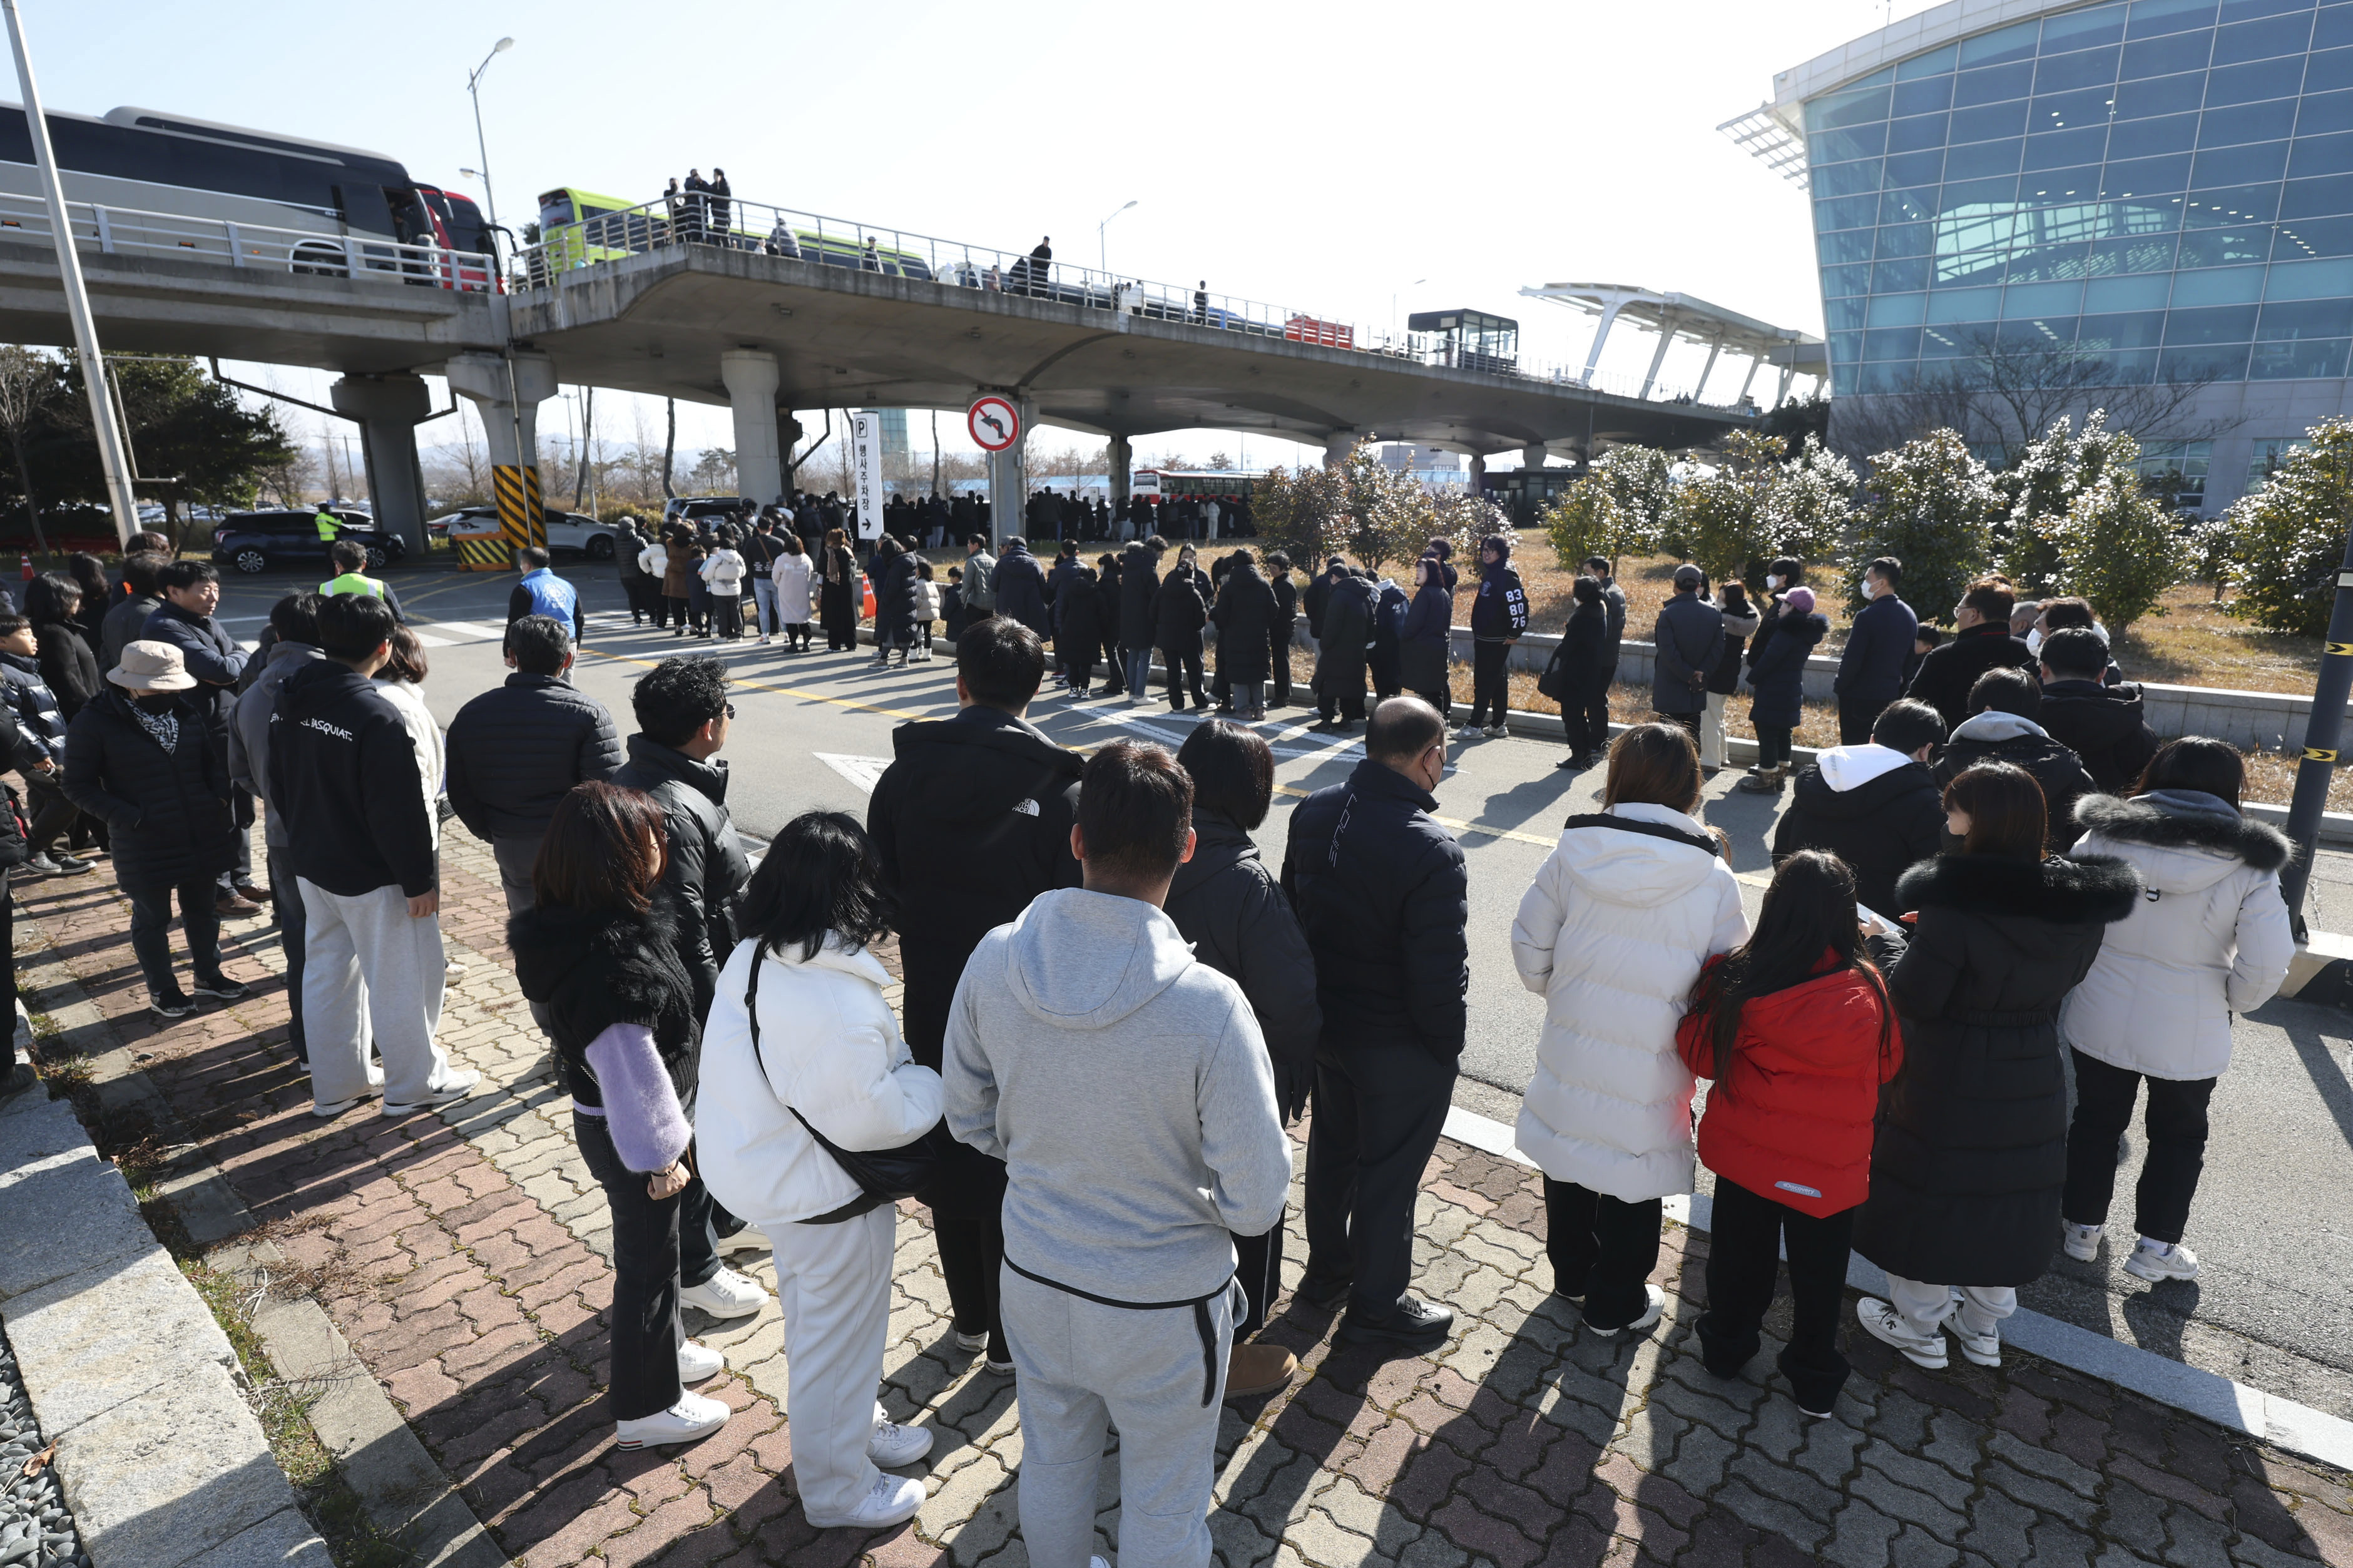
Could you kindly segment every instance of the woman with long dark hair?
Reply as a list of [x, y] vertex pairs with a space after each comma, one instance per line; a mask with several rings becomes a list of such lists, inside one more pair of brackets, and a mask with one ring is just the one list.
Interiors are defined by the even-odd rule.
[[2063, 1005], [2059, 1031], [2071, 1047], [2077, 1100], [2068, 1138], [2062, 1246], [2079, 1261], [2095, 1259], [2115, 1186], [2116, 1146], [2147, 1080], [2146, 1153], [2136, 1193], [2137, 1243], [2124, 1264], [2126, 1272], [2149, 1280], [2196, 1278], [2199, 1260], [2180, 1243], [2203, 1164], [2211, 1096], [2232, 1058], [2233, 1018], [2268, 1002], [2285, 976], [2295, 946], [2278, 878], [2292, 850], [2286, 836], [2242, 814], [2244, 763], [2236, 749], [2216, 739], [2173, 740], [2157, 751], [2129, 799], [2094, 794], [2079, 801], [2075, 817], [2084, 830], [2072, 855], [2116, 857], [2136, 868], [2150, 893], [2108, 934], [2089, 973]]
[[1416, 587], [1399, 632], [1400, 676], [1404, 689], [1430, 702], [1444, 720], [1451, 716], [1451, 594], [1445, 581], [1443, 563], [1427, 553], [1415, 562]]
[[99, 555], [87, 552], [75, 552], [67, 558], [67, 569], [71, 581], [79, 587], [79, 602], [72, 616], [78, 630], [91, 651], [94, 662], [102, 660], [101, 626], [106, 616], [121, 599]]
[[842, 528], [828, 529], [818, 563], [820, 589], [820, 618], [828, 637], [828, 651], [856, 650], [858, 624], [861, 608], [860, 574]]
[[876, 598], [875, 630], [876, 653], [872, 667], [879, 669], [893, 660], [903, 667], [915, 642], [917, 616], [915, 558], [898, 539], [886, 533], [879, 542], [871, 562]]
[[692, 1442], [719, 1430], [730, 1414], [727, 1405], [684, 1389], [721, 1371], [723, 1356], [685, 1338], [680, 1322], [681, 1211], [689, 1203], [708, 1203], [687, 1162], [697, 1089], [698, 1032], [692, 983], [680, 960], [672, 919], [656, 894], [666, 860], [663, 811], [644, 793], [593, 780], [575, 786], [557, 803], [533, 868], [533, 907], [512, 915], [507, 934], [520, 988], [546, 1012], [562, 1083], [571, 1093], [575, 1138], [589, 1171], [604, 1191], [612, 1220], [614, 1256], [610, 1395], [621, 1449]]
[[2007, 763], [1984, 763], [1959, 773], [1945, 788], [1947, 827], [1962, 847], [1909, 869], [1897, 882], [1897, 904], [1918, 914], [1908, 946], [1887, 977], [1902, 1024], [1906, 1059], [1881, 1101], [1866, 1202], [1855, 1224], [1854, 1249], [1888, 1272], [1890, 1298], [1861, 1300], [1857, 1315], [1866, 1330], [1924, 1368], [1947, 1365], [1947, 1329], [1970, 1362], [2000, 1365], [1999, 1323], [2017, 1310], [2016, 1289], [2045, 1272], [2058, 1235], [2065, 1166], [2067, 1091], [2056, 1024], [2061, 1002], [2092, 968], [2109, 926], [2129, 916], [2142, 890], [2139, 876], [2119, 858], [2044, 858], [2045, 797], [2031, 773]]
[[1778, 866], [1750, 939], [1704, 969], [1677, 1034], [1678, 1052], [1696, 1077], [1715, 1080], [1696, 1134], [1699, 1158], [1716, 1176], [1706, 1276], [1708, 1306], [1697, 1327], [1705, 1365], [1718, 1377], [1736, 1378], [1759, 1348], [1761, 1324], [1773, 1299], [1779, 1254], [1786, 1245], [1794, 1305], [1794, 1327], [1778, 1363], [1803, 1412], [1827, 1416], [1851, 1369], [1838, 1347], [1839, 1320], [1855, 1212], [1866, 1194], [1878, 1091], [1902, 1061], [1892, 1004], [1877, 964], [1901, 950], [1900, 939], [1883, 929], [1864, 952], [1852, 873], [1833, 854], [1802, 849]]
[[708, 1093], [698, 1140], [703, 1171], [718, 1200], [758, 1227], [773, 1248], [790, 1373], [787, 1404], [797, 1489], [810, 1523], [822, 1527], [886, 1528], [913, 1516], [926, 1494], [921, 1480], [881, 1473], [922, 1460], [933, 1445], [930, 1432], [889, 1422], [876, 1397], [887, 1344], [897, 1207], [864, 1192], [832, 1152], [896, 1149], [927, 1134], [941, 1120], [944, 1089], [937, 1073], [914, 1062], [885, 994], [892, 980], [870, 946], [891, 930], [894, 911], [873, 843], [851, 816], [809, 811], [785, 826], [743, 894], [736, 917], [741, 940], [721, 975], [702, 1057]]

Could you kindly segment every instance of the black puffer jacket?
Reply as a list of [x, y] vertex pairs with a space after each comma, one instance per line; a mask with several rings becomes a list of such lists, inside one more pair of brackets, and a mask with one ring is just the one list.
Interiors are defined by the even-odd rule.
[[58, 621], [36, 625], [35, 630], [38, 647], [38, 669], [53, 693], [66, 720], [70, 721], [101, 688], [101, 673], [89, 642], [71, 622]]
[[1819, 764], [1810, 764], [1796, 775], [1791, 805], [1776, 826], [1771, 852], [1776, 865], [1800, 849], [1819, 849], [1836, 854], [1854, 874], [1857, 901], [1891, 920], [1905, 910], [1896, 901], [1896, 879], [1914, 864], [1934, 858], [1940, 847], [1946, 820], [1940, 789], [1925, 765], [1907, 759], [1891, 770], [1844, 790], [1834, 789]]
[[1365, 683], [1376, 604], [1374, 585], [1352, 575], [1334, 584], [1324, 605], [1314, 684], [1323, 704], [1328, 709], [1344, 694], [1362, 691]]
[[586, 1056], [588, 1046], [615, 1023], [648, 1027], [682, 1107], [691, 1113], [697, 1079], [699, 1029], [693, 982], [678, 952], [678, 925], [659, 902], [643, 917], [626, 910], [586, 910], [543, 905], [511, 916], [507, 934], [519, 987], [529, 1000], [546, 1007], [563, 1087], [581, 1105], [602, 1107], [602, 1092]]
[[1467, 1026], [1467, 868], [1461, 847], [1429, 816], [1437, 801], [1401, 773], [1368, 758], [1345, 782], [1314, 793], [1293, 815], [1282, 880], [1314, 953], [1326, 1046], [1340, 1052], [1364, 1043], [1418, 1045], [1451, 1064], [1463, 1048]]
[[110, 688], [90, 700], [70, 723], [61, 784], [69, 801], [109, 824], [117, 883], [126, 890], [145, 890], [213, 878], [235, 860], [229, 782], [222, 752], [212, 745], [206, 715], [176, 693], [167, 703], [179, 720], [176, 745], [168, 753], [132, 716], [132, 699], [120, 689]]
[[1080, 885], [1080, 867], [1069, 849], [1084, 759], [1011, 714], [976, 703], [947, 721], [907, 723], [892, 732], [895, 759], [878, 782], [870, 802], [868, 828], [899, 905], [905, 1038], [922, 1065], [939, 1068], [948, 1008], [965, 963], [983, 935], [1017, 917], [1039, 892]]
[[1974, 715], [1961, 724], [1936, 757], [1931, 773], [1939, 790], [1967, 768], [1989, 762], [2009, 763], [2031, 773], [2043, 792], [2048, 814], [2046, 845], [2055, 854], [2073, 843], [2074, 805], [2080, 798], [2093, 791], [2095, 784], [2073, 752], [2043, 731], [2038, 722], [1991, 710]]
[[1271, 638], [1277, 613], [1273, 589], [1253, 565], [1237, 565], [1227, 575], [1209, 616], [1218, 627], [1217, 668], [1228, 681], [1248, 683], [1267, 681], [1271, 672]]
[[1198, 839], [1192, 859], [1178, 867], [1164, 907], [1199, 961], [1236, 982], [1248, 997], [1272, 1061], [1280, 1103], [1287, 1119], [1303, 1111], [1313, 1080], [1314, 1053], [1322, 1032], [1314, 960], [1297, 917], [1249, 834], [1222, 812], [1203, 806], [1192, 817]]
[[2058, 1240], [2068, 1116], [2065, 1076], [2056, 1026], [2059, 1005], [2095, 961], [2107, 926], [2129, 916], [2140, 893], [2140, 879], [2126, 862], [2105, 857], [2031, 862], [1953, 854], [1915, 868], [1898, 881], [1897, 903], [1920, 912], [1909, 946], [1886, 977], [1902, 1022], [1905, 1060], [1881, 1097], [1867, 1199], [1855, 1226], [1853, 1248], [1894, 1275], [1938, 1285], [2019, 1286], [2041, 1277]]
[[1056, 651], [1063, 659], [1082, 658], [1092, 663], [1102, 647], [1103, 592], [1094, 569], [1082, 565], [1064, 574], [1057, 591], [1055, 605]]
[[2159, 746], [2158, 739], [2145, 720], [2142, 689], [2136, 684], [2106, 685], [2094, 679], [2054, 680], [2044, 688], [2037, 720], [2051, 738], [2074, 752], [2100, 792], [2120, 793], [2135, 785]]
[[699, 762], [641, 733], [628, 738], [628, 762], [613, 774], [610, 783], [649, 793], [665, 810], [669, 858], [662, 882], [678, 923], [677, 947], [681, 960], [695, 985], [695, 1016], [707, 1016], [721, 968], [734, 947], [733, 903], [751, 873], [725, 805], [729, 764], [718, 760]]
[[562, 795], [581, 781], [610, 779], [624, 760], [612, 716], [603, 705], [558, 676], [517, 672], [509, 675], [503, 685], [469, 700], [447, 727], [447, 790], [451, 805], [472, 835], [487, 842], [498, 837], [525, 837], [543, 832]]
[[1120, 606], [1117, 621], [1121, 648], [1128, 652], [1145, 651], [1154, 647], [1156, 626], [1153, 603], [1158, 585], [1161, 552], [1151, 550], [1139, 542], [1129, 544], [1122, 552], [1120, 570]]
[[1926, 653], [1905, 694], [1937, 708], [1950, 731], [1968, 717], [1968, 695], [1978, 679], [1993, 668], [2010, 668], [2031, 670], [2036, 667], [2036, 657], [2022, 639], [2010, 635], [2006, 622], [1986, 622], [1958, 630], [1949, 640]]
[[1033, 556], [1025, 549], [1008, 548], [998, 561], [993, 574], [995, 613], [1021, 622], [1043, 637], [1050, 633], [1044, 574]]
[[916, 639], [918, 558], [911, 552], [900, 552], [881, 566], [875, 589], [876, 600], [875, 627], [878, 645], [911, 647]]
[[1206, 605], [1191, 570], [1181, 565], [1171, 569], [1158, 586], [1154, 597], [1153, 615], [1155, 646], [1166, 656], [1199, 658], [1204, 648], [1202, 632], [1207, 621]]

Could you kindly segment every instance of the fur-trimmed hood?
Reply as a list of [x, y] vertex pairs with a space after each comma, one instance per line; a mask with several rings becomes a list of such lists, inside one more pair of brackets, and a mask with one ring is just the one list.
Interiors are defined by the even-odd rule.
[[1902, 909], [1947, 908], [1988, 917], [2037, 918], [2067, 924], [2112, 923], [2127, 918], [2142, 890], [2142, 879], [2133, 867], [2113, 857], [2054, 858], [2031, 862], [1985, 855], [1947, 854], [1913, 867], [1898, 879], [1897, 900]]
[[508, 944], [514, 958], [519, 986], [529, 999], [554, 1007], [562, 1045], [581, 1050], [611, 1023], [638, 1024], [653, 1029], [664, 1057], [692, 1048], [696, 1025], [692, 984], [679, 956], [679, 925], [670, 908], [659, 900], [643, 915], [615, 910], [586, 910], [543, 906], [518, 911], [508, 921]]
[[2280, 830], [2232, 811], [2217, 797], [2183, 792], [2160, 792], [2129, 799], [2103, 795], [2085, 795], [2077, 803], [2074, 818], [2081, 828], [2115, 841], [2204, 852], [2233, 858], [2257, 871], [2275, 871], [2284, 867], [2293, 852], [2292, 841]]

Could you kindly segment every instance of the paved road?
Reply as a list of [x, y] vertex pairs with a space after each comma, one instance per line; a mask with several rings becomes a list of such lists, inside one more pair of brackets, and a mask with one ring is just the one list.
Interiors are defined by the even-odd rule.
[[[2353, 1014], [2282, 1000], [2238, 1021], [2235, 1064], [2215, 1094], [2210, 1161], [2189, 1240], [2205, 1264], [2200, 1279], [2152, 1288], [2122, 1273], [2119, 1252], [2093, 1266], [2066, 1261], [2023, 1295], [2028, 1306], [2342, 1415], [2353, 1416]], [[1472, 866], [1472, 1025], [1457, 1104], [1509, 1123], [1532, 1069], [1543, 1005], [1513, 974], [1506, 945], [1515, 907], [1567, 815], [1595, 808], [1600, 777], [1556, 772], [1556, 746], [1514, 738], [1465, 747], [1439, 791], [1441, 814], [1460, 829]], [[765, 835], [803, 809], [862, 811], [871, 780], [891, 755], [890, 729], [908, 718], [944, 716], [955, 707], [951, 663], [868, 674], [863, 656], [785, 653], [744, 644], [725, 653], [740, 686], [730, 805], [744, 829]], [[441, 719], [502, 676], [497, 642], [511, 577], [401, 574], [404, 605], [434, 644], [427, 695]], [[608, 569], [566, 566], [598, 616], [577, 680], [626, 720], [629, 683], [650, 664], [677, 651], [719, 647], [629, 628]], [[1303, 794], [1345, 777], [1362, 750], [1305, 731], [1301, 710], [1283, 710], [1270, 731], [1280, 758], [1277, 806], [1257, 837], [1270, 861], [1279, 863], [1290, 811]], [[1052, 736], [1078, 747], [1132, 733], [1178, 743], [1194, 720], [1153, 708], [1047, 700], [1031, 714]], [[1776, 802], [1733, 792], [1729, 774], [1711, 784], [1702, 816], [1731, 835], [1736, 870], [1761, 873]], [[2353, 931], [2353, 856], [2327, 853], [2313, 881], [2317, 929]], [[247, 637], [288, 582], [270, 577], [232, 582], [221, 614]], [[2119, 1184], [2123, 1223], [2140, 1152], [2137, 1134]]]

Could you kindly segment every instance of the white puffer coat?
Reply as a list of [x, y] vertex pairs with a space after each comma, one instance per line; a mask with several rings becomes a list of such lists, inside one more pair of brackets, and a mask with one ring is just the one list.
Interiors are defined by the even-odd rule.
[[2295, 944], [2278, 875], [2291, 849], [2281, 832], [2241, 816], [2218, 797], [2189, 791], [2160, 791], [2130, 799], [2088, 795], [2077, 805], [2076, 824], [2086, 830], [2071, 853], [2120, 858], [2138, 870], [2146, 888], [2131, 916], [2109, 928], [2091, 972], [2063, 1003], [2060, 1035], [2075, 1048], [2106, 1064], [2163, 1079], [2195, 1080], [2218, 1077], [2230, 1064], [2232, 1015], [2259, 1007], [2275, 994], [2289, 968]]
[[1516, 1131], [1518, 1146], [1549, 1175], [1630, 1203], [1693, 1191], [1694, 1165], [1690, 1110], [1695, 1082], [1678, 1057], [1673, 1037], [1704, 960], [1746, 940], [1747, 926], [1733, 871], [1704, 843], [1706, 830], [1684, 814], [1653, 805], [1620, 805], [1603, 817], [1573, 817], [1520, 904], [1511, 937], [1514, 962], [1525, 985], [1547, 998], [1546, 1021]]
[[812, 562], [808, 554], [779, 554], [771, 569], [771, 579], [775, 586], [778, 625], [797, 626], [812, 620]]
[[860, 1190], [793, 1115], [796, 1110], [837, 1146], [852, 1152], [892, 1148], [913, 1141], [940, 1121], [944, 1092], [938, 1074], [914, 1062], [883, 994], [890, 976], [870, 951], [845, 951], [830, 933], [816, 957], [803, 962], [799, 944], [763, 958], [758, 997], [761, 1055], [755, 1060], [744, 1001], [758, 942], [742, 941], [723, 969], [702, 1038], [696, 1122], [697, 1163], [705, 1185], [731, 1212], [762, 1227], [821, 1215], [854, 1199]]

